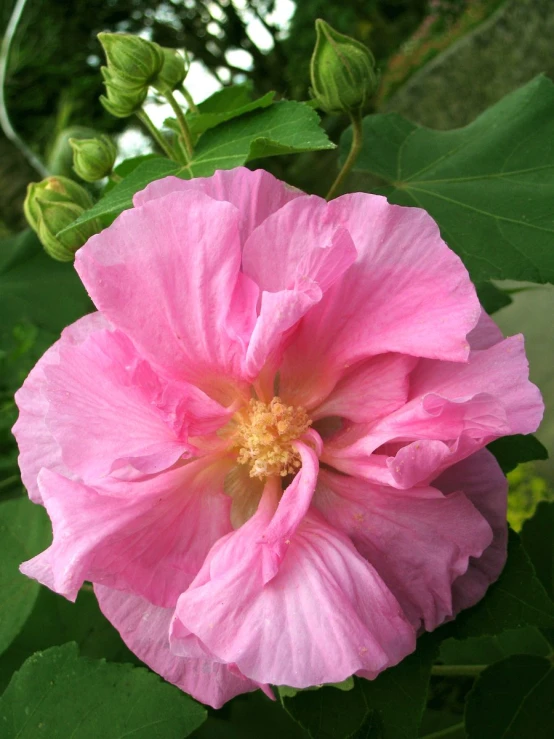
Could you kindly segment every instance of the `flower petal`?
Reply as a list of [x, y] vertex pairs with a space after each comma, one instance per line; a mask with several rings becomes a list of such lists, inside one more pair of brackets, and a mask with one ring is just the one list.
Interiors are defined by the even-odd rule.
[[428, 631], [433, 629], [453, 614], [452, 583], [467, 571], [470, 557], [479, 557], [492, 542], [492, 531], [487, 521], [460, 491], [446, 497], [435, 488], [415, 488], [404, 492], [327, 471], [321, 471], [314, 503], [330, 522], [350, 537], [358, 550], [373, 566], [398, 600], [416, 630], [422, 621]]
[[244, 167], [238, 167], [231, 170], [220, 170], [206, 178], [199, 177], [188, 180], [170, 176], [153, 182], [134, 196], [133, 201], [136, 208], [175, 191], [201, 191], [214, 200], [231, 202], [240, 212], [240, 230], [243, 243], [251, 232], [270, 215], [292, 200], [305, 194], [277, 179], [263, 169], [252, 171]]
[[[328, 205], [337, 225], [342, 225], [349, 231], [358, 252], [358, 260], [307, 315], [286, 354], [282, 374], [282, 383], [301, 405], [322, 401], [340, 377], [345, 366], [377, 354], [392, 352], [459, 362], [467, 360], [469, 346], [466, 337], [479, 319], [480, 306], [466, 270], [459, 258], [442, 242], [437, 225], [424, 210], [389, 205], [381, 196], [358, 193], [337, 198]], [[314, 367], [318, 368], [317, 387], [314, 391]]]
[[208, 658], [189, 660], [177, 657], [169, 651], [169, 626], [174, 609], [155, 606], [139, 596], [96, 585], [94, 589], [102, 612], [120, 633], [124, 642], [142, 661], [161, 676], [198, 700], [218, 709], [226, 702], [238, 694], [252, 691], [259, 687], [269, 690], [268, 686], [260, 686], [240, 675], [237, 670]]
[[[111, 226], [89, 240], [76, 256], [76, 267], [93, 300], [115, 325], [126, 333], [143, 353], [176, 379], [191, 381], [212, 395], [222, 378], [241, 379], [244, 345], [237, 334], [242, 333], [236, 328], [252, 324], [255, 317], [254, 295], [240, 277], [240, 260], [239, 213], [231, 204], [214, 200], [199, 191], [173, 193], [122, 213]], [[242, 290], [248, 291], [246, 296], [236, 294]]]
[[223, 481], [229, 465], [205, 458], [139, 482], [121, 482], [126, 494], [118, 496], [90, 488], [48, 470], [41, 470], [39, 485], [54, 531], [54, 540], [49, 549], [21, 566], [22, 572], [73, 601], [85, 580], [132, 592], [145, 597], [153, 604], [168, 607], [174, 606], [178, 597], [194, 578], [213, 544], [232, 529], [229, 516], [230, 500], [223, 492]]
[[64, 330], [59, 340], [49, 348], [33, 368], [22, 386], [15, 395], [15, 400], [19, 410], [19, 417], [12, 430], [19, 447], [19, 464], [23, 483], [32, 501], [39, 504], [42, 500], [37, 482], [38, 473], [43, 466], [68, 476], [73, 476], [62, 460], [61, 448], [47, 425], [46, 420], [49, 404], [44, 392], [46, 384], [45, 369], [59, 363], [60, 348], [67, 344], [80, 344], [92, 333], [103, 329], [109, 325], [101, 314], [93, 313], [82, 318]]
[[453, 587], [453, 615], [473, 605], [481, 599], [491, 583], [498, 578], [506, 562], [507, 550], [507, 527], [506, 518], [508, 483], [495, 458], [488, 450], [484, 449], [450, 467], [432, 484], [449, 496], [455, 491], [461, 490], [488, 522], [492, 529], [494, 537], [490, 545], [478, 559], [471, 559], [468, 570], [455, 581]]
[[201, 579], [210, 571], [210, 579], [198, 586], [194, 583], [179, 599], [170, 637], [173, 651], [180, 654], [198, 653], [198, 640], [224, 663], [235, 663], [243, 674], [257, 681], [303, 688], [317, 684], [341, 681], [360, 670], [372, 676], [398, 662], [415, 648], [415, 635], [395, 599], [373, 569], [355, 550], [348, 539], [333, 529], [317, 514], [309, 513], [296, 530], [276, 576], [265, 584], [260, 523], [255, 517], [232, 535], [218, 551], [218, 564], [209, 555]]

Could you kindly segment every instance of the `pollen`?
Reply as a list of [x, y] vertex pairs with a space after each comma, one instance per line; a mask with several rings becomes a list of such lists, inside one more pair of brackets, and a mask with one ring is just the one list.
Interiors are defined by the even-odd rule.
[[250, 466], [250, 477], [264, 478], [272, 476], [284, 476], [295, 473], [301, 466], [300, 454], [294, 449], [293, 442], [300, 438], [310, 426], [311, 422], [304, 408], [285, 405], [279, 397], [274, 397], [269, 404], [255, 399], [251, 400], [246, 408], [238, 413], [235, 419], [236, 427], [234, 436], [235, 444], [239, 449], [237, 462]]

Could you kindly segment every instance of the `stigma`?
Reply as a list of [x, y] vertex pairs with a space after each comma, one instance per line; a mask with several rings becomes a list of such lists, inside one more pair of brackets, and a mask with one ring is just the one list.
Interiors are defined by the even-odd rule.
[[304, 408], [285, 405], [279, 397], [274, 397], [269, 404], [253, 398], [246, 407], [236, 415], [234, 439], [238, 452], [237, 462], [250, 466], [250, 477], [265, 478], [273, 476], [283, 477], [296, 473], [301, 466], [300, 454], [294, 447], [294, 442], [306, 432], [311, 422]]

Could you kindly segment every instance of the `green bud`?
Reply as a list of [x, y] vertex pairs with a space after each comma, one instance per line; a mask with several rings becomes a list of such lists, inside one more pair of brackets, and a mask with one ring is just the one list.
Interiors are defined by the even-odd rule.
[[365, 45], [345, 35], [339, 33], [323, 20], [317, 19], [315, 24], [317, 37], [311, 61], [311, 72], [312, 92], [319, 107], [329, 113], [351, 112], [364, 110], [377, 87], [378, 76], [373, 55]]
[[141, 108], [147, 95], [148, 87], [143, 85], [137, 85], [133, 83], [129, 83], [106, 67], [102, 67], [101, 71], [106, 89], [106, 96], [101, 96], [100, 101], [106, 110], [116, 117], [124, 118], [130, 116]]
[[76, 251], [93, 235], [101, 228], [97, 221], [90, 221], [73, 229], [66, 234], [59, 235], [62, 230], [69, 226], [86, 210], [75, 203], [65, 202], [51, 202], [36, 198], [35, 203], [39, 216], [37, 234], [46, 252], [53, 258], [59, 261], [72, 261]]
[[50, 203], [73, 203], [79, 206], [84, 210], [92, 207], [93, 201], [87, 190], [77, 183], [70, 179], [62, 176], [51, 176], [37, 183], [30, 183], [27, 188], [27, 192], [23, 207], [26, 219], [30, 227], [37, 233], [40, 216], [40, 212], [37, 203], [39, 199], [43, 204]]
[[70, 138], [69, 143], [73, 151], [73, 168], [77, 175], [87, 182], [94, 182], [103, 178], [111, 173], [117, 153], [116, 147], [109, 136], [103, 135], [89, 139], [84, 139]]
[[98, 38], [105, 52], [109, 69], [123, 80], [133, 85], [140, 85], [147, 86], [154, 80], [161, 70], [164, 62], [164, 56], [159, 45], [131, 34], [109, 33], [99, 33]]
[[188, 72], [189, 62], [187, 55], [183, 56], [175, 49], [160, 47], [164, 56], [164, 61], [163, 66], [153, 85], [161, 92], [165, 89], [173, 90], [177, 87], [182, 84]]

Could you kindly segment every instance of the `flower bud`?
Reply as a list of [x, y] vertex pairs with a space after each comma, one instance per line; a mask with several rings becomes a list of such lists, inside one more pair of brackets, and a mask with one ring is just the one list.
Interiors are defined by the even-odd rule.
[[103, 178], [111, 173], [117, 153], [116, 147], [110, 138], [104, 134], [97, 137], [89, 139], [84, 139], [70, 138], [69, 142], [73, 151], [73, 168], [77, 175], [87, 182], [94, 182]]
[[100, 101], [105, 109], [114, 116], [122, 118], [130, 116], [140, 109], [146, 98], [148, 90], [147, 85], [138, 85], [127, 81], [116, 74], [106, 67], [102, 67], [101, 71], [106, 89], [106, 96], [100, 96]]
[[46, 252], [53, 258], [59, 261], [71, 261], [76, 251], [93, 235], [100, 229], [98, 222], [94, 220], [80, 225], [64, 234], [60, 235], [61, 231], [70, 225], [86, 210], [75, 203], [65, 202], [55, 202], [43, 201], [40, 197], [35, 200], [35, 205], [39, 216], [37, 234]]
[[110, 72], [132, 85], [148, 86], [156, 77], [161, 70], [164, 62], [164, 56], [159, 45], [131, 34], [109, 33], [99, 33], [98, 38], [105, 52]]
[[345, 35], [339, 33], [319, 18], [316, 22], [316, 43], [311, 60], [311, 71], [312, 93], [320, 108], [329, 113], [345, 113], [359, 111], [366, 107], [378, 84], [378, 76], [373, 55], [365, 45]]
[[84, 210], [92, 207], [93, 201], [87, 190], [77, 183], [70, 179], [62, 176], [51, 176], [37, 183], [30, 183], [27, 188], [27, 192], [23, 207], [26, 219], [30, 227], [37, 233], [40, 216], [39, 208], [36, 202], [40, 199], [43, 204], [52, 203], [74, 203]]
[[189, 64], [188, 57], [182, 55], [175, 49], [160, 47], [164, 57], [164, 62], [161, 70], [153, 84], [161, 93], [165, 89], [173, 90], [177, 87], [182, 84], [188, 72]]

